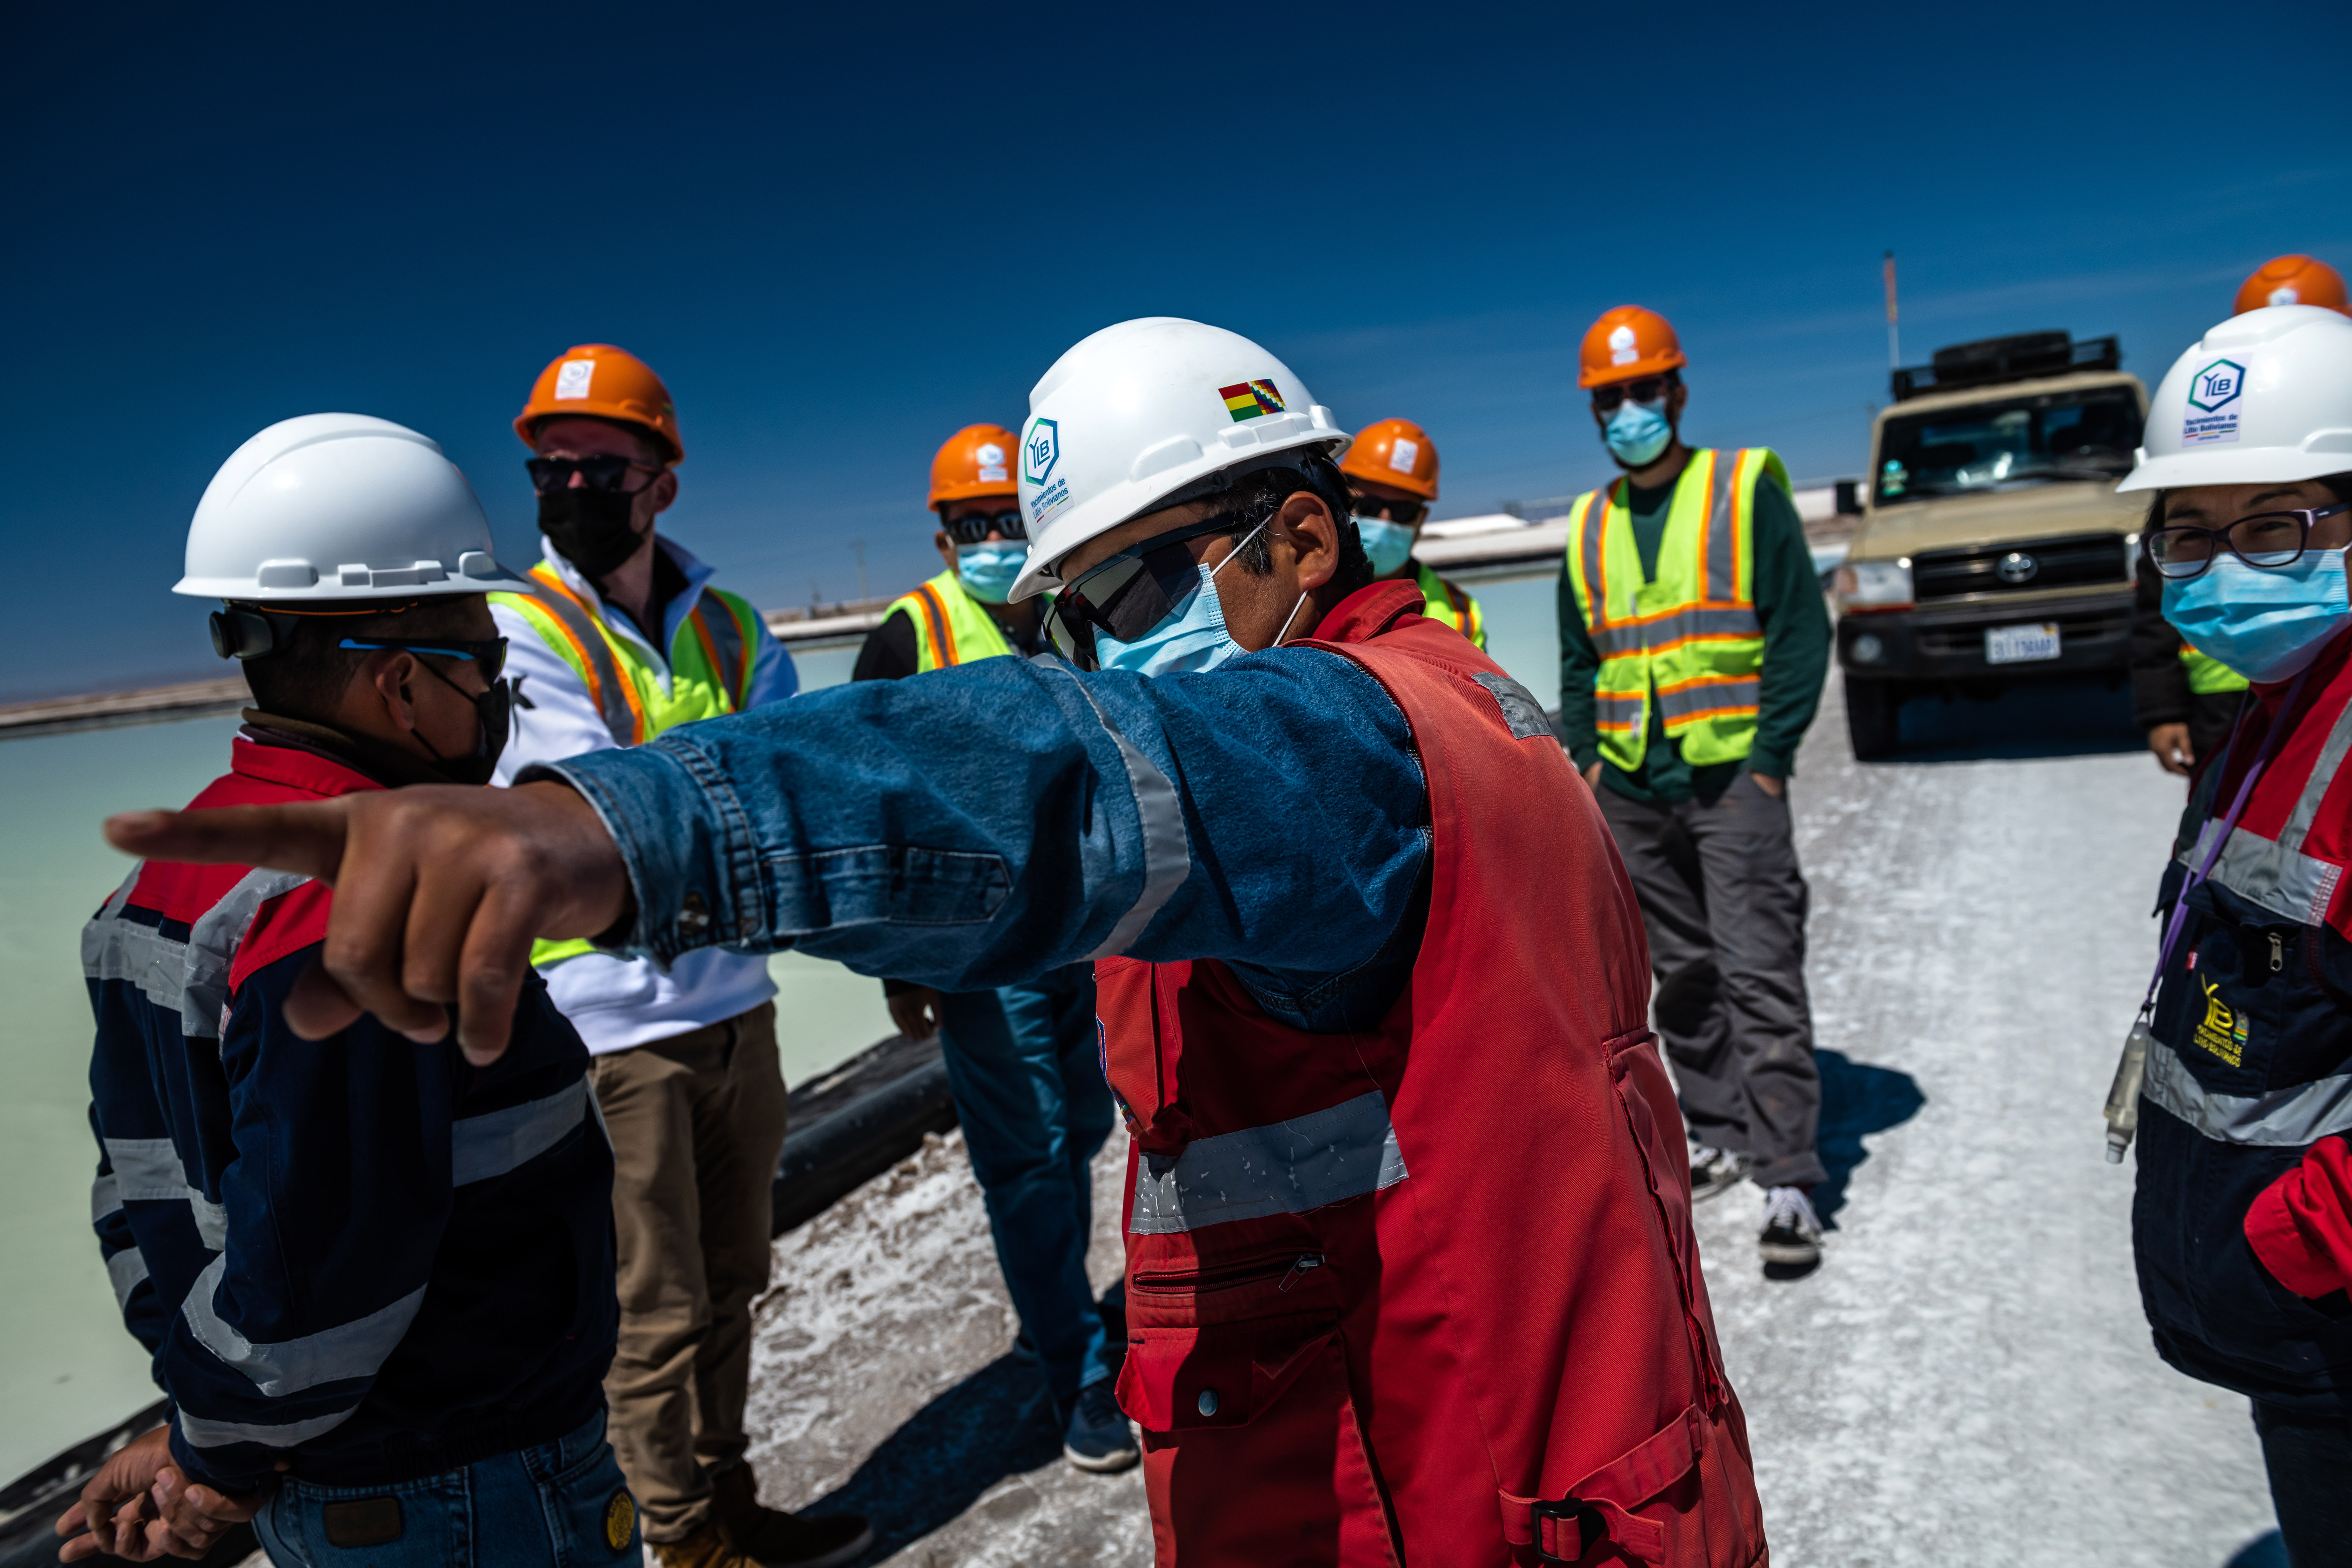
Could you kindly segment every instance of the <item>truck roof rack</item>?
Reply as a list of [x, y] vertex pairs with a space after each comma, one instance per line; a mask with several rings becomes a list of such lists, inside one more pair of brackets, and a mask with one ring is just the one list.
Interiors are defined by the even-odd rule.
[[1898, 402], [1927, 394], [2082, 371], [2116, 370], [2121, 365], [2122, 354], [2116, 335], [2074, 342], [2062, 331], [2024, 333], [1977, 341], [1937, 350], [1929, 365], [1896, 368], [1890, 376], [1894, 399]]

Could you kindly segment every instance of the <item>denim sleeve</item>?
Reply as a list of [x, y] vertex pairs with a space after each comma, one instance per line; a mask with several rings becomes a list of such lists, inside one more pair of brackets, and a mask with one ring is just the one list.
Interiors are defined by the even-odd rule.
[[626, 947], [666, 962], [707, 944], [762, 952], [794, 946], [862, 972], [961, 991], [1024, 981], [1072, 962], [1125, 952], [1151, 961], [1218, 957], [1297, 975], [1339, 975], [1375, 961], [1410, 912], [1428, 853], [1426, 792], [1407, 722], [1387, 692], [1355, 663], [1317, 648], [1281, 648], [1243, 657], [1211, 673], [1148, 679], [1119, 671], [1081, 675], [1055, 659], [994, 658], [904, 679], [838, 686], [771, 709], [679, 728], [645, 746], [567, 759], [538, 770], [567, 780], [594, 805], [626, 858], [639, 910]]

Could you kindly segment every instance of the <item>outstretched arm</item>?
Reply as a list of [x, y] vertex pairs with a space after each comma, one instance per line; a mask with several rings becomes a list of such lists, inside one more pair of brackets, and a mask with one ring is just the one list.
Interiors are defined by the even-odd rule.
[[1339, 973], [1372, 958], [1404, 918], [1427, 853], [1425, 794], [1404, 718], [1377, 682], [1350, 661], [1311, 648], [1254, 654], [1202, 677], [1078, 676], [1058, 663], [993, 659], [905, 681], [860, 683], [674, 731], [651, 745], [571, 759], [507, 793], [415, 788], [306, 806], [115, 818], [109, 836], [132, 853], [291, 867], [338, 880], [325, 963], [288, 1004], [289, 1023], [322, 1033], [366, 1009], [417, 1040], [440, 1038], [453, 1002], [467, 1056], [484, 1061], [502, 1050], [532, 936], [585, 936], [667, 962], [702, 945], [768, 952], [795, 944], [857, 969], [961, 990], [998, 985], [1092, 956], [1232, 957], [1289, 972]]

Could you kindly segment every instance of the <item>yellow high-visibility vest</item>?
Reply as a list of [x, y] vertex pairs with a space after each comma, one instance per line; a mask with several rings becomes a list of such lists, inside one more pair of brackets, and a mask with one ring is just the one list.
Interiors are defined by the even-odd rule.
[[956, 573], [949, 570], [935, 576], [887, 607], [884, 618], [903, 613], [910, 619], [917, 636], [919, 673], [987, 658], [1011, 655], [1013, 650], [1003, 631], [985, 607], [963, 587]]
[[[668, 688], [635, 643], [614, 637], [597, 608], [578, 595], [543, 560], [530, 570], [531, 593], [493, 593], [488, 599], [519, 614], [577, 675], [617, 745], [641, 744], [685, 722], [740, 711], [747, 705], [758, 644], [758, 613], [741, 597], [706, 586], [671, 641]], [[541, 968], [595, 950], [584, 940], [534, 942], [530, 962]]]
[[1757, 724], [1764, 638], [1753, 601], [1753, 508], [1757, 484], [1768, 474], [1787, 491], [1790, 484], [1782, 460], [1769, 449], [1694, 450], [1677, 479], [1657, 558], [1655, 581], [1645, 581], [1632, 525], [1626, 479], [1579, 497], [1570, 510], [1565, 564], [1573, 596], [1601, 661], [1595, 687], [1597, 732], [1601, 754], [1622, 771], [1637, 771], [1644, 759], [1653, 693], [1668, 735], [1679, 742], [1682, 759], [1695, 767], [1735, 762], [1749, 754]]
[[2178, 652], [2192, 692], [2200, 695], [2220, 694], [2244, 690], [2250, 685], [2247, 678], [2192, 647], [2184, 638]]
[[1423, 593], [1425, 603], [1424, 615], [1454, 627], [1483, 650], [1486, 645], [1482, 611], [1475, 598], [1437, 574], [1432, 568], [1417, 560], [1413, 563], [1417, 581]]

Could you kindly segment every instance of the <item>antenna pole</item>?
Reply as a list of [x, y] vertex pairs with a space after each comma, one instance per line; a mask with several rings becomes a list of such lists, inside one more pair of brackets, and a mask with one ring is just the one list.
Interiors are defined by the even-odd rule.
[[1899, 336], [1895, 260], [1893, 250], [1885, 251], [1883, 263], [1890, 363], [1890, 371], [1900, 369]]

